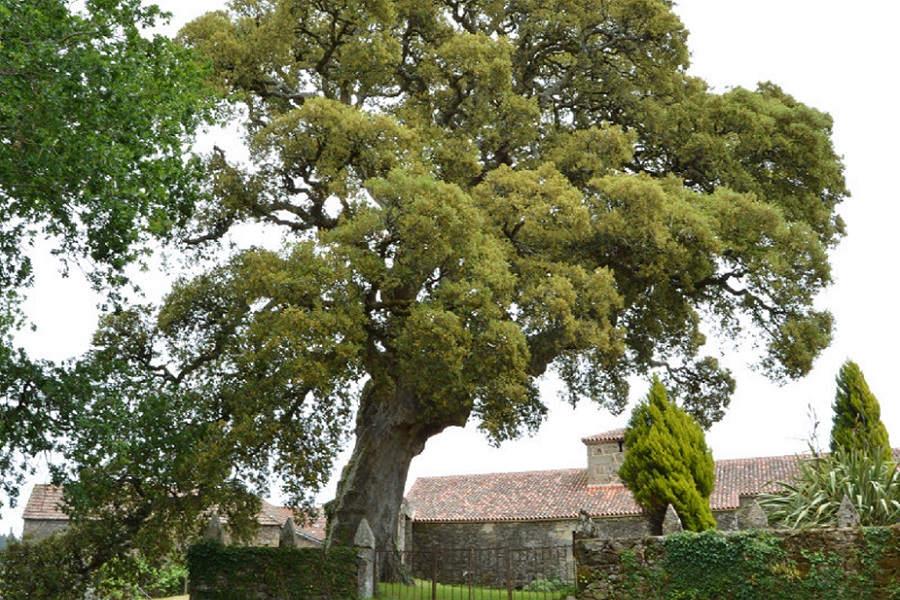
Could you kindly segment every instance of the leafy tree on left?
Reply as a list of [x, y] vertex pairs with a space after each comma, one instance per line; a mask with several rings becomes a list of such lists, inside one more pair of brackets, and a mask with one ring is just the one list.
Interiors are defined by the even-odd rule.
[[188, 219], [201, 192], [199, 161], [186, 158], [188, 143], [210, 112], [203, 65], [189, 52], [161, 36], [147, 33], [164, 15], [155, 7], [144, 7], [139, 0], [88, 0], [79, 13], [65, 0], [0, 0], [0, 470], [5, 494], [14, 502], [18, 488], [29, 469], [28, 457], [54, 448], [60, 434], [73, 425], [72, 385], [60, 367], [31, 358], [13, 344], [13, 333], [28, 323], [20, 307], [24, 292], [33, 283], [29, 251], [37, 240], [47, 239], [67, 270], [74, 261], [87, 275], [94, 287], [115, 303], [126, 281], [125, 269], [147, 252], [147, 241], [171, 239], [177, 227]]

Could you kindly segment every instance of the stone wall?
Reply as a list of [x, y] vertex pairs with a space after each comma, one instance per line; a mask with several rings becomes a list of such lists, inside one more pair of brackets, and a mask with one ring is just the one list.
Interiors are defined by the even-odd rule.
[[[451, 548], [540, 547], [570, 544], [573, 533], [579, 529], [579, 521], [575, 519], [551, 520], [478, 522], [432, 522], [408, 521], [405, 533], [405, 547], [416, 551], [429, 550], [436, 547]], [[599, 539], [609, 539], [643, 537], [652, 535], [648, 520], [641, 515], [610, 517], [593, 517], [596, 535]], [[753, 497], [740, 497], [740, 506], [737, 510], [713, 511], [718, 531], [736, 531], [750, 529], [759, 525], [749, 523], [748, 514], [756, 503]]]
[[808, 530], [796, 532], [755, 530], [736, 533], [705, 532], [701, 534], [679, 534], [668, 537], [649, 537], [614, 539], [577, 539], [574, 548], [581, 600], [604, 600], [640, 598], [647, 600], [677, 597], [702, 599], [741, 597], [796, 600], [810, 598], [900, 598], [900, 529], [899, 525], [885, 528], [841, 528]]
[[716, 529], [719, 531], [736, 531], [740, 529], [740, 524], [737, 511], [714, 511], [713, 516], [716, 523]]
[[434, 548], [457, 548], [540, 547], [570, 544], [572, 540], [572, 532], [577, 528], [577, 520], [557, 520], [510, 522], [461, 522], [441, 523], [413, 522], [413, 548], [417, 551], [429, 551]]
[[[573, 534], [580, 524], [577, 519], [505, 522], [435, 523], [413, 522], [413, 552], [408, 553], [404, 561], [418, 578], [429, 579], [434, 576], [442, 583], [461, 583], [469, 579], [477, 583], [490, 586], [505, 586], [506, 579], [510, 578], [515, 586], [526, 584], [535, 578], [557, 578], [571, 581], [574, 576], [574, 563], [571, 552]], [[649, 530], [647, 521], [641, 517], [623, 517], [597, 520], [598, 535], [609, 538], [647, 535]]]
[[587, 452], [587, 479], [588, 485], [599, 485], [616, 484], [621, 483], [617, 473], [624, 461], [625, 455], [624, 448], [620, 440], [609, 440], [596, 443], [586, 444]]
[[575, 565], [571, 544], [536, 548], [504, 548], [462, 549], [440, 548], [431, 551], [413, 552], [405, 554], [408, 561], [404, 564], [414, 578], [446, 585], [470, 585], [498, 589], [508, 588], [520, 589], [536, 580], [557, 580], [575, 583]]
[[25, 519], [23, 529], [23, 539], [38, 540], [52, 534], [64, 531], [68, 528], [68, 520], [49, 519], [45, 520], [33, 519]]
[[[279, 546], [283, 527], [275, 525], [264, 525], [259, 528], [254, 538], [249, 545], [254, 546], [262, 546], [275, 547]], [[320, 548], [323, 544], [314, 540], [298, 535], [296, 539], [295, 547], [312, 548]]]
[[[418, 551], [429, 551], [434, 548], [510, 548], [545, 547], [571, 544], [574, 532], [579, 528], [578, 519], [551, 520], [482, 522], [450, 522], [444, 523], [412, 522], [412, 542], [408, 547]], [[595, 523], [600, 538], [607, 538], [639, 537], [649, 535], [649, 523], [643, 516], [627, 516], [623, 517], [596, 518]]]
[[556, 578], [570, 580], [575, 576], [571, 550], [573, 532], [578, 522], [574, 520], [536, 521], [480, 523], [413, 523], [414, 552], [409, 553], [407, 562], [411, 567], [414, 576], [426, 579], [436, 578], [440, 583], [451, 584], [471, 583], [492, 587], [505, 587], [508, 579], [517, 588], [537, 578]]
[[597, 531], [596, 532], [597, 537], [601, 539], [612, 539], [649, 536], [651, 534], [649, 521], [643, 516], [626, 516], [620, 517], [597, 518], [593, 519]]

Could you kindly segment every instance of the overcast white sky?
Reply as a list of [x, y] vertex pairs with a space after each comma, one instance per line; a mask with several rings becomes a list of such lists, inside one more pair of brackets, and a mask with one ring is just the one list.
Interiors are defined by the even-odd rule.
[[[734, 86], [753, 88], [760, 81], [773, 81], [803, 102], [831, 114], [835, 121], [834, 138], [838, 153], [844, 156], [851, 197], [839, 208], [850, 233], [831, 257], [836, 284], [820, 297], [820, 305], [833, 311], [838, 325], [834, 341], [805, 380], [780, 386], [746, 369], [747, 357], [728, 353], [721, 359], [736, 372], [739, 386], [727, 416], [706, 434], [715, 458], [736, 458], [804, 452], [812, 428], [807, 408], [812, 407], [821, 421], [820, 436], [827, 444], [836, 372], [847, 357], [858, 362], [881, 405], [883, 418], [895, 446], [900, 445], [900, 405], [891, 394], [897, 362], [894, 346], [900, 338], [895, 265], [900, 203], [893, 179], [898, 168], [895, 146], [900, 137], [896, 108], [896, 70], [900, 56], [894, 28], [900, 19], [900, 4], [878, 0], [859, 0], [852, 4], [828, 0], [681, 0], [675, 8], [691, 33], [692, 71], [722, 91]], [[434, 475], [579, 467], [586, 463], [581, 437], [625, 425], [628, 413], [616, 418], [587, 404], [574, 409], [555, 400], [552, 381], [544, 386], [550, 409], [549, 419], [536, 437], [508, 443], [494, 450], [474, 428], [449, 430], [430, 441], [424, 453], [413, 462], [410, 478]], [[40, 329], [20, 339], [35, 355], [60, 360], [85, 350], [96, 321], [93, 300], [76, 276], [60, 284], [52, 264], [38, 264], [37, 283], [26, 308]], [[178, 24], [225, 4], [216, 0], [158, 0], [161, 7], [174, 13]], [[0, 532], [21, 532], [21, 511], [31, 487], [23, 489], [19, 509], [3, 508]], [[334, 491], [328, 489], [321, 498], [326, 501]]]

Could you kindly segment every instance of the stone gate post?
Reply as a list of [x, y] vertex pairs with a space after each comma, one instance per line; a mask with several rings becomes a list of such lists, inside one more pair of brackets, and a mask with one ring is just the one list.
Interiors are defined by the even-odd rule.
[[362, 600], [374, 597], [375, 577], [375, 537], [367, 520], [363, 518], [354, 537], [354, 545], [357, 550], [357, 596]]

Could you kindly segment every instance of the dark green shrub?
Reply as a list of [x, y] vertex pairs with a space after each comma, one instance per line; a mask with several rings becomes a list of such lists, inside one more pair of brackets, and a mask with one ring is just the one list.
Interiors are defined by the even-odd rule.
[[203, 542], [190, 547], [187, 554], [191, 600], [255, 600], [262, 587], [272, 597], [303, 600], [353, 600], [356, 596], [356, 549], [341, 547], [325, 550], [317, 548], [277, 548], [225, 546], [212, 542]]
[[9, 600], [25, 599], [34, 600], [82, 600], [90, 582], [87, 575], [87, 559], [80, 541], [74, 535], [56, 534], [35, 542], [13, 542], [0, 553], [0, 597]]

